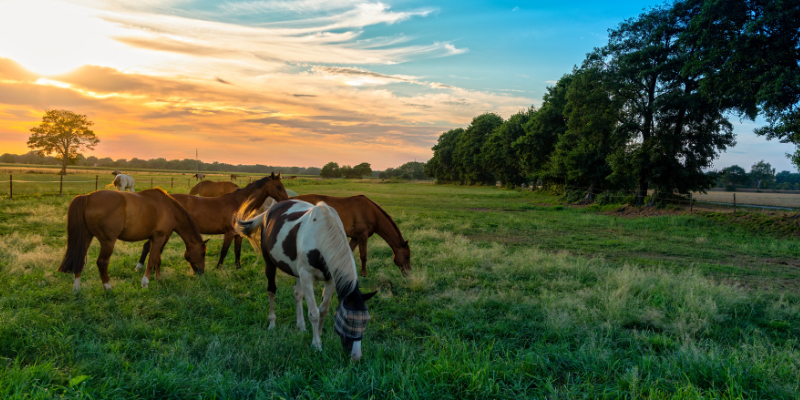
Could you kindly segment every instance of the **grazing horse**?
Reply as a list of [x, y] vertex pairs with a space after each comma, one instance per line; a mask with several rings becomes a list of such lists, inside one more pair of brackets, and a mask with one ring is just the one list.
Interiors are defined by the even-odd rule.
[[198, 195], [202, 197], [217, 197], [227, 193], [233, 192], [239, 188], [239, 186], [231, 182], [226, 181], [222, 182], [215, 182], [208, 180], [204, 180], [192, 187], [189, 193], [191, 195]]
[[235, 180], [239, 177], [235, 174], [231, 174], [231, 181]]
[[115, 170], [111, 172], [111, 174], [116, 176], [117, 175], [121, 174], [121, 171], [117, 169], [115, 169]]
[[[256, 181], [241, 189], [216, 197], [201, 197], [183, 194], [175, 194], [171, 196], [187, 210], [202, 234], [224, 234], [223, 241], [217, 268], [221, 268], [231, 243], [235, 239], [234, 251], [236, 268], [240, 268], [240, 258], [242, 237], [236, 233], [234, 224], [237, 211], [246, 202], [254, 210], [260, 207], [269, 196], [278, 201], [289, 199], [281, 182], [280, 172], [277, 176], [273, 173], [270, 177], [266, 177]], [[140, 271], [150, 250], [150, 242], [146, 242], [143, 247], [139, 262], [136, 269]]]
[[107, 191], [98, 191], [85, 195], [76, 196], [69, 205], [67, 226], [68, 240], [67, 249], [58, 272], [74, 273], [74, 291], [80, 291], [80, 277], [85, 264], [88, 248], [93, 238], [97, 236], [101, 247], [97, 263], [104, 289], [111, 289], [107, 271], [110, 258], [117, 240], [133, 242], [147, 239], [152, 249], [148, 266], [142, 281], [142, 287], [148, 287], [150, 273], [155, 267], [157, 280], [160, 278], [161, 253], [172, 233], [176, 231], [186, 244], [185, 258], [197, 274], [204, 273], [206, 247], [197, 226], [184, 208], [164, 191], [156, 188], [134, 193]]
[[[312, 346], [319, 350], [323, 350], [320, 336], [334, 290], [337, 294], [339, 305], [336, 310], [334, 328], [339, 335], [344, 349], [354, 361], [361, 358], [361, 341], [370, 317], [365, 302], [378, 292], [362, 294], [359, 287], [355, 263], [352, 252], [349, 248], [343, 226], [334, 209], [321, 201], [315, 206], [304, 201], [289, 200], [272, 205], [270, 209], [247, 221], [238, 220], [237, 227], [238, 233], [249, 236], [257, 235], [260, 228], [261, 249], [266, 263], [266, 273], [268, 280], [268, 294], [270, 302], [269, 329], [274, 328], [276, 319], [274, 307], [276, 290], [276, 268], [296, 278], [294, 293], [297, 310], [297, 327], [305, 331], [305, 324], [302, 313], [302, 301], [305, 296], [313, 335]], [[325, 282], [322, 302], [318, 308], [314, 295], [313, 280], [321, 280]]]
[[113, 182], [114, 185], [118, 191], [123, 191], [128, 190], [131, 192], [135, 192], [134, 187], [134, 180], [131, 176], [119, 173], [121, 174], [116, 174], [115, 178]]
[[323, 201], [336, 210], [343, 223], [345, 231], [351, 239], [349, 243], [351, 250], [359, 247], [361, 266], [361, 275], [366, 277], [367, 246], [368, 238], [376, 233], [389, 244], [393, 252], [393, 261], [399, 268], [402, 274], [406, 275], [411, 269], [410, 262], [410, 249], [408, 241], [403, 238], [402, 234], [393, 219], [378, 205], [363, 195], [348, 197], [337, 197], [314, 194], [305, 194], [291, 198], [314, 203]]
[[205, 174], [199, 173], [197, 173], [191, 176], [196, 178], [196, 180], [203, 180], [205, 178]]

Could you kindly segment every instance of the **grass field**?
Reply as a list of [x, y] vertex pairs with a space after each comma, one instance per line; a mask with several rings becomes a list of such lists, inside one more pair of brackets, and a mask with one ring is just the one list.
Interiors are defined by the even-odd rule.
[[[413, 273], [405, 279], [393, 264], [389, 247], [377, 235], [369, 241], [369, 277], [360, 280], [363, 290], [381, 290], [369, 305], [372, 318], [365, 337], [362, 361], [352, 364], [342, 350], [329, 317], [323, 333], [323, 353], [310, 349], [311, 334], [294, 330], [293, 280], [279, 273], [277, 302], [278, 328], [267, 332], [268, 301], [263, 266], [247, 244], [243, 245], [243, 269], [233, 271], [231, 254], [224, 270], [209, 269], [201, 278], [190, 277], [181, 240], [173, 237], [164, 253], [163, 279], [142, 290], [134, 268], [141, 243], [118, 243], [109, 270], [113, 290], [104, 293], [94, 264], [99, 246], [92, 245], [80, 295], [72, 295], [72, 277], [56, 272], [65, 244], [65, 211], [71, 196], [34, 195], [0, 203], [0, 398], [425, 398], [446, 399], [477, 398], [652, 398], [796, 399], [800, 394], [800, 247], [797, 239], [688, 214], [626, 219], [607, 212], [614, 207], [572, 208], [557, 204], [556, 198], [534, 193], [479, 187], [299, 180], [285, 184], [297, 192], [345, 196], [365, 193], [392, 214], [411, 245]], [[211, 240], [208, 261], [217, 258], [222, 238]]]

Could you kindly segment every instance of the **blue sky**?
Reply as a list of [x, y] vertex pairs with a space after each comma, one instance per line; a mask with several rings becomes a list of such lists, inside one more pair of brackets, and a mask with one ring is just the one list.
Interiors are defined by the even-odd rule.
[[[482, 112], [495, 111], [505, 118], [524, 107], [540, 105], [544, 89], [581, 62], [586, 53], [606, 42], [607, 30], [655, 3], [640, 1], [443, 2], [351, 0], [344, 1], [298, 0], [193, 1], [189, 0], [36, 0], [0, 0], [0, 35], [15, 39], [0, 42], [0, 95], [0, 144], [6, 152], [24, 152], [29, 127], [36, 123], [44, 108], [67, 108], [87, 114], [94, 120], [102, 141], [95, 152], [99, 156], [183, 158], [193, 156], [195, 146], [205, 161], [320, 166], [329, 161], [352, 165], [366, 160], [379, 170], [409, 161], [428, 159], [439, 132], [464, 126]], [[784, 155], [794, 147], [753, 136], [754, 122], [734, 120], [739, 144], [722, 155], [714, 167], [738, 164], [746, 168], [764, 158], [779, 170], [794, 170]]]

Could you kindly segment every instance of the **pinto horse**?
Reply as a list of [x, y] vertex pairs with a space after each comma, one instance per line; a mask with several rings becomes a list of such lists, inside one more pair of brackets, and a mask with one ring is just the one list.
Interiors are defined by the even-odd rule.
[[[260, 207], [269, 196], [278, 201], [289, 199], [282, 184], [280, 174], [276, 175], [273, 173], [270, 177], [266, 177], [256, 181], [241, 189], [216, 197], [201, 197], [183, 194], [175, 194], [171, 196], [185, 208], [196, 223], [201, 234], [224, 234], [223, 243], [217, 268], [221, 268], [231, 243], [235, 238], [235, 267], [240, 269], [240, 258], [242, 237], [235, 232], [234, 217], [243, 203], [247, 202], [254, 210]], [[143, 247], [139, 262], [136, 269], [140, 271], [150, 250], [150, 242], [146, 242]]]
[[131, 176], [125, 174], [116, 174], [113, 184], [118, 191], [124, 191], [128, 190], [131, 192], [135, 192], [134, 186], [135, 182]]
[[376, 233], [389, 244], [393, 252], [393, 261], [399, 268], [402, 274], [406, 275], [411, 269], [410, 262], [410, 249], [408, 241], [403, 238], [402, 234], [393, 219], [378, 205], [363, 195], [348, 197], [337, 197], [315, 194], [306, 194], [293, 197], [292, 198], [309, 202], [313, 204], [323, 201], [336, 210], [343, 224], [347, 236], [351, 238], [349, 244], [352, 251], [359, 246], [361, 265], [361, 275], [366, 277], [367, 246], [368, 238]]
[[150, 273], [155, 267], [157, 280], [160, 278], [161, 253], [172, 233], [176, 232], [184, 241], [186, 245], [184, 256], [196, 274], [204, 273], [206, 247], [197, 226], [184, 208], [164, 191], [156, 188], [134, 193], [107, 191], [98, 191], [85, 195], [76, 196], [69, 205], [67, 226], [68, 240], [67, 249], [58, 272], [74, 273], [74, 291], [80, 291], [80, 277], [85, 264], [89, 246], [93, 238], [97, 236], [101, 247], [97, 263], [104, 289], [111, 289], [107, 271], [110, 258], [117, 240], [133, 242], [147, 239], [152, 249], [148, 266], [142, 281], [142, 287], [148, 287]]
[[197, 173], [191, 176], [196, 178], [196, 180], [203, 180], [205, 178], [205, 174], [199, 173]]
[[236, 191], [240, 187], [232, 182], [225, 181], [223, 182], [215, 182], [207, 180], [204, 180], [192, 187], [189, 193], [191, 195], [198, 195], [202, 197], [218, 197], [222, 195]]
[[[355, 361], [361, 358], [361, 341], [370, 317], [365, 303], [378, 292], [362, 294], [359, 287], [355, 261], [347, 243], [345, 231], [335, 209], [321, 202], [315, 206], [307, 202], [292, 199], [275, 204], [268, 210], [249, 220], [237, 222], [237, 232], [250, 237], [260, 234], [261, 249], [265, 260], [270, 304], [269, 329], [275, 328], [276, 268], [296, 278], [294, 294], [297, 310], [297, 327], [305, 331], [305, 323], [302, 313], [302, 301], [304, 297], [308, 306], [308, 316], [312, 326], [312, 347], [322, 351], [321, 332], [334, 290], [340, 303], [336, 310], [334, 329], [339, 334], [344, 351]], [[317, 307], [313, 286], [314, 280], [325, 281], [322, 303]]]

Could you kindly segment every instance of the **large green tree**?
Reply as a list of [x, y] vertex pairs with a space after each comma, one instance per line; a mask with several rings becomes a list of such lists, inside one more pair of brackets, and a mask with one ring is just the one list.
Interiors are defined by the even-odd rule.
[[467, 184], [483, 183], [487, 184], [492, 183], [494, 178], [483, 155], [483, 146], [486, 140], [493, 131], [503, 123], [503, 119], [495, 113], [488, 112], [474, 118], [472, 122], [465, 130], [456, 146], [456, 157], [459, 161], [457, 168], [461, 182]]
[[614, 97], [605, 83], [606, 79], [600, 69], [594, 67], [589, 64], [584, 68], [573, 72], [573, 80], [567, 91], [567, 103], [563, 112], [567, 122], [567, 128], [559, 137], [549, 164], [552, 175], [565, 176], [570, 184], [583, 187], [588, 187], [585, 198], [585, 202], [592, 202], [595, 193], [608, 185], [606, 179], [612, 172], [607, 159], [614, 151], [617, 143], [616, 128], [620, 120], [621, 104]]
[[61, 161], [62, 168], [59, 174], [66, 175], [66, 168], [69, 163], [77, 161], [79, 155], [84, 151], [93, 149], [100, 140], [90, 128], [94, 123], [88, 119], [86, 115], [77, 114], [68, 110], [46, 110], [40, 125], [30, 129], [32, 133], [27, 142], [28, 147], [32, 149], [39, 156], [53, 155]]
[[761, 189], [763, 182], [765, 185], [774, 181], [775, 170], [773, 169], [771, 165], [763, 160], [761, 160], [753, 165], [749, 174], [750, 179], [756, 182], [756, 189]]
[[324, 178], [338, 178], [342, 176], [338, 163], [334, 162], [329, 162], [324, 166], [320, 172], [320, 176]]
[[547, 88], [541, 108], [531, 115], [529, 121], [524, 125], [525, 135], [519, 138], [513, 145], [517, 151], [521, 167], [526, 175], [531, 176], [544, 182], [559, 180], [563, 182], [563, 176], [555, 176], [547, 167], [559, 137], [566, 131], [567, 127], [564, 112], [567, 102], [567, 91], [569, 86], [574, 78], [572, 74], [566, 74], [553, 86]]
[[800, 166], [800, 2], [796, 0], [684, 0], [676, 3], [673, 10], [679, 17], [687, 22], [687, 28], [681, 35], [680, 41], [694, 50], [683, 69], [690, 74], [704, 76], [700, 83], [700, 89], [708, 98], [741, 115], [753, 119], [759, 114], [765, 118], [767, 125], [755, 130], [757, 134], [795, 144], [799, 148], [791, 158], [794, 164]]
[[524, 172], [521, 161], [522, 159], [519, 153], [522, 148], [513, 144], [526, 134], [525, 126], [536, 112], [533, 107], [513, 115], [493, 131], [484, 144], [483, 151], [484, 160], [488, 170], [494, 174], [503, 184], [519, 185], [525, 182]]
[[651, 9], [609, 31], [609, 45], [590, 56], [606, 63], [607, 76], [612, 77], [614, 94], [623, 104], [623, 112], [618, 131], [626, 137], [625, 146], [620, 146], [612, 164], [616, 174], [634, 173], [637, 184], [637, 203], [641, 204], [651, 184], [659, 191], [669, 193], [676, 191], [684, 193], [694, 190], [703, 190], [713, 185], [713, 177], [704, 173], [719, 153], [735, 143], [732, 127], [724, 115], [727, 110], [725, 105], [703, 94], [701, 90], [703, 73], [683, 68], [698, 50], [696, 43], [678, 41], [691, 19], [691, 15], [676, 13], [671, 7], [662, 6]]
[[448, 183], [461, 181], [458, 169], [459, 161], [456, 154], [456, 148], [465, 130], [461, 128], [457, 128], [448, 131], [441, 134], [436, 145], [432, 147], [434, 153], [432, 158], [425, 164], [424, 173], [428, 176], [434, 177], [438, 183]]

